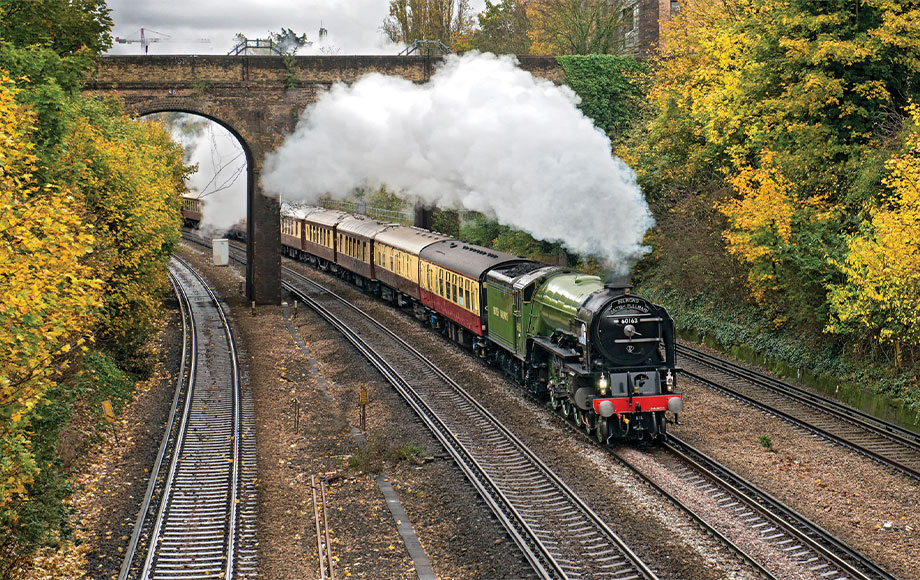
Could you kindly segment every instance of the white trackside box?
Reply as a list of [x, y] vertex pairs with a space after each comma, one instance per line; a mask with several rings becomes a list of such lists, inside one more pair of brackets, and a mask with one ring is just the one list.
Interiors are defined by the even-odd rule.
[[229, 262], [229, 243], [228, 239], [212, 239], [212, 264], [216, 266], [227, 266]]

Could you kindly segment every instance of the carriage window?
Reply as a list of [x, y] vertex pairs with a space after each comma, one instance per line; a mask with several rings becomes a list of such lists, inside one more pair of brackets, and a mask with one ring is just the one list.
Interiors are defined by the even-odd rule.
[[472, 308], [472, 305], [470, 301], [470, 294], [469, 289], [465, 290], [465, 304], [468, 308]]

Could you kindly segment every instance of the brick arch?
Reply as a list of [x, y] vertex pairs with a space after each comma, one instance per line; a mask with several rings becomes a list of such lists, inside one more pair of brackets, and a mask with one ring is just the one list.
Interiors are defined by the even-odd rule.
[[[257, 219], [254, 214], [257, 209], [261, 208], [260, 214], [269, 214], [262, 230], [270, 230], [270, 224], [279, 222], [280, 216], [272, 222], [271, 208], [263, 208], [265, 196], [258, 192], [258, 183], [256, 177], [256, 157], [250, 144], [251, 134], [247, 139], [245, 127], [242, 131], [236, 127], [245, 126], [241, 119], [233, 119], [232, 111], [228, 116], [226, 111], [213, 111], [199, 101], [188, 99], [166, 98], [148, 101], [141, 105], [125, 106], [126, 112], [138, 117], [167, 112], [188, 114], [205, 118], [223, 127], [236, 138], [243, 150], [246, 163], [246, 207], [247, 243], [246, 280], [246, 297], [259, 303], [277, 303], [276, 294], [268, 284], [274, 284], [275, 278], [270, 270], [266, 276], [263, 268], [256, 267], [259, 261], [271, 260], [267, 265], [270, 269], [275, 263], [276, 256], [261, 256], [256, 259], [256, 229]], [[264, 287], [256, 287], [256, 280], [265, 280]], [[278, 279], [280, 283], [280, 256], [278, 256]], [[261, 235], [271, 237], [270, 231], [262, 231]], [[269, 239], [261, 242], [268, 245], [273, 241]], [[280, 233], [278, 243], [275, 247], [280, 246]]]
[[240, 143], [245, 153], [247, 164], [254, 162], [252, 148], [249, 144], [253, 136], [246, 134], [245, 124], [239, 119], [234, 118], [233, 112], [224, 111], [214, 107], [208, 107], [206, 103], [193, 99], [171, 98], [165, 98], [148, 101], [140, 104], [131, 105], [125, 104], [125, 112], [136, 117], [141, 117], [159, 113], [182, 113], [205, 118], [221, 126], [232, 134]]
[[[264, 157], [283, 142], [284, 136], [292, 132], [302, 111], [335, 82], [353, 82], [365, 74], [377, 72], [421, 83], [428, 80], [442, 57], [414, 56], [309, 56], [289, 58], [274, 56], [175, 56], [114, 56], [101, 58], [87, 80], [83, 92], [90, 94], [113, 94], [123, 98], [126, 111], [137, 115], [170, 111], [197, 114], [219, 123], [237, 136], [247, 152], [248, 175], [247, 214], [248, 228], [247, 297], [261, 304], [277, 304], [280, 299], [280, 205], [278, 199], [263, 194], [260, 178]], [[518, 56], [521, 67], [537, 76], [559, 82], [564, 74], [554, 56]]]

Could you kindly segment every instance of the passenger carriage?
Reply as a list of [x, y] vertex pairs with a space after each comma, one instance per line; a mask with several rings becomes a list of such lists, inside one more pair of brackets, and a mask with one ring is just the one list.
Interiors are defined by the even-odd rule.
[[281, 220], [281, 236], [282, 252], [286, 255], [300, 259], [304, 250], [304, 238], [306, 230], [304, 219], [317, 208], [305, 208], [307, 209], [289, 210], [282, 213]]
[[203, 218], [203, 201], [199, 198], [188, 196], [183, 196], [182, 201], [182, 213], [186, 227], [196, 228]]
[[351, 215], [340, 211], [318, 208], [309, 213], [301, 222], [304, 229], [302, 241], [302, 249], [308, 261], [325, 270], [329, 269], [329, 264], [335, 264], [336, 254], [336, 246], [335, 229], [338, 224]]
[[336, 226], [336, 255], [335, 262], [343, 271], [343, 277], [350, 279], [360, 286], [364, 286], [365, 280], [374, 283], [375, 279], [373, 254], [374, 248], [374, 238], [377, 233], [386, 229], [390, 225], [367, 217], [358, 215], [353, 215], [341, 220]]
[[436, 311], [447, 320], [440, 320], [433, 314], [432, 324], [437, 327], [445, 326], [446, 333], [452, 340], [472, 347], [475, 337], [482, 337], [486, 330], [485, 315], [487, 305], [481, 302], [482, 291], [486, 273], [491, 269], [501, 264], [527, 261], [514, 255], [453, 240], [449, 239], [428, 245], [420, 251], [420, 299], [423, 305]]
[[380, 284], [381, 297], [392, 302], [397, 302], [399, 306], [405, 306], [411, 300], [420, 303], [421, 299], [419, 288], [419, 252], [433, 243], [450, 239], [442, 235], [410, 226], [392, 225], [376, 234], [374, 244], [375, 275]]

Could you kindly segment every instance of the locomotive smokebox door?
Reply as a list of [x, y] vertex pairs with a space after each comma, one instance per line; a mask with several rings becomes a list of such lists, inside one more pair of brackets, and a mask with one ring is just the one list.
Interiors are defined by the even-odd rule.
[[640, 365], [653, 358], [662, 339], [661, 318], [650, 311], [649, 305], [645, 300], [631, 296], [622, 296], [608, 303], [599, 314], [595, 321], [596, 345], [606, 359], [621, 365]]

